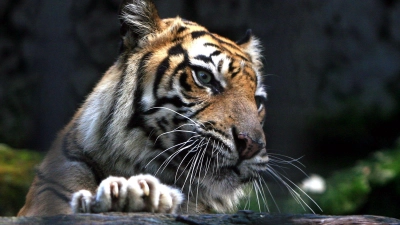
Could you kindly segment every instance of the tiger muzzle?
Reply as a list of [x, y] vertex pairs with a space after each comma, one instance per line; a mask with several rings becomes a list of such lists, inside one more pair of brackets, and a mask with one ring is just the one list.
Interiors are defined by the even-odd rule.
[[248, 134], [247, 134], [242, 133], [238, 134], [238, 139], [245, 143], [244, 144], [239, 144], [239, 149], [238, 147], [239, 154], [242, 159], [248, 159], [252, 158], [262, 150], [265, 149], [265, 144], [260, 141], [253, 140]]
[[237, 147], [239, 154], [240, 158], [245, 159], [249, 159], [253, 157], [262, 151], [266, 151], [265, 146], [265, 144], [261, 141], [254, 140], [254, 139], [247, 134], [245, 133], [239, 133], [237, 136]]

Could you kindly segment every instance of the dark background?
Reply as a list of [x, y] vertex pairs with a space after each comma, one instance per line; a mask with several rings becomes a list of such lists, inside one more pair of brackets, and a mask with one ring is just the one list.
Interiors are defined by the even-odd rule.
[[[375, 150], [392, 147], [400, 134], [400, 1], [392, 0], [305, 0], [301, 1], [281, 0], [155, 0], [161, 17], [181, 17], [198, 22], [211, 30], [234, 40], [239, 40], [248, 28], [261, 40], [264, 48], [265, 80], [268, 88], [267, 118], [265, 128], [269, 152], [299, 158], [308, 167], [304, 169], [307, 173], [316, 173], [326, 176], [338, 169], [353, 165], [356, 160], [366, 157]], [[0, 142], [15, 147], [46, 151], [60, 129], [68, 122], [96, 82], [117, 57], [119, 40], [119, 25], [117, 14], [120, 0], [0, 0]], [[294, 180], [305, 178], [295, 169], [290, 172]]]

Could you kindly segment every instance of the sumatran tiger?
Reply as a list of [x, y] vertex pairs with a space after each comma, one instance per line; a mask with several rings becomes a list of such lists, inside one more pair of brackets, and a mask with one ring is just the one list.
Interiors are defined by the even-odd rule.
[[25, 204], [18, 215], [24, 216], [107, 212], [111, 211], [128, 212], [190, 213], [227, 212], [234, 210], [241, 198], [245, 196], [246, 187], [252, 184], [260, 188], [260, 172], [268, 170], [268, 159], [263, 124], [266, 111], [264, 102], [267, 96], [263, 81], [260, 42], [248, 31], [243, 41], [235, 42], [211, 32], [199, 24], [179, 18], [160, 19], [154, 4], [149, 0], [124, 0], [120, 8], [120, 16], [122, 44], [118, 59], [107, 71], [70, 122], [60, 133], [40, 166], [28, 193]]

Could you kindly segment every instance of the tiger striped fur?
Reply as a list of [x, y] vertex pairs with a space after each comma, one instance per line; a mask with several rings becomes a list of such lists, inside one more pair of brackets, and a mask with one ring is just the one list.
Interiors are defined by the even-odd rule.
[[141, 211], [179, 213], [229, 212], [233, 210], [244, 195], [244, 188], [255, 179], [259, 179], [259, 172], [267, 169], [268, 158], [262, 126], [265, 115], [264, 101], [267, 95], [263, 86], [261, 71], [262, 67], [259, 41], [248, 32], [243, 40], [237, 43], [213, 33], [196, 23], [179, 18], [160, 19], [153, 3], [148, 0], [126, 0], [121, 4], [120, 14], [122, 43], [121, 52], [116, 62], [108, 70], [70, 122], [60, 133], [38, 170], [23, 207], [17, 215], [22, 216], [68, 214], [80, 212]]

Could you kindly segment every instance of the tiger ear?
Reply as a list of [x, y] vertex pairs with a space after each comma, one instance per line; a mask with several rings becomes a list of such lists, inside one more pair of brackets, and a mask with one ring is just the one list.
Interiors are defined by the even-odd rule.
[[123, 0], [120, 6], [119, 12], [120, 24], [121, 24], [120, 33], [123, 39], [125, 45], [134, 45], [140, 40], [149, 35], [161, 30], [161, 26], [162, 22], [159, 16], [156, 8], [154, 4], [151, 0]]
[[260, 68], [262, 66], [261, 59], [261, 51], [262, 51], [261, 47], [260, 42], [257, 38], [252, 35], [252, 32], [250, 28], [248, 31], [247, 29], [245, 36], [240, 40], [235, 43], [237, 44], [250, 56], [252, 61], [256, 66]]

